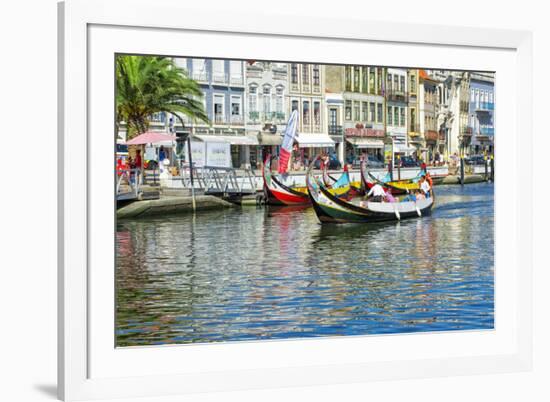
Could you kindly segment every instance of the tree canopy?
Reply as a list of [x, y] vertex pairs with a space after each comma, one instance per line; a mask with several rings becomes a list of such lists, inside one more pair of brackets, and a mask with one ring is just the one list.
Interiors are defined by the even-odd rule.
[[117, 127], [123, 120], [127, 125], [127, 139], [131, 139], [136, 135], [148, 130], [150, 116], [154, 113], [160, 112], [171, 113], [183, 123], [180, 115], [185, 115], [195, 120], [200, 120], [208, 123], [208, 117], [204, 109], [202, 99], [204, 95], [196, 81], [188, 77], [186, 70], [177, 66], [172, 58], [155, 56], [144, 56], [122, 55], [116, 57], [116, 99]]

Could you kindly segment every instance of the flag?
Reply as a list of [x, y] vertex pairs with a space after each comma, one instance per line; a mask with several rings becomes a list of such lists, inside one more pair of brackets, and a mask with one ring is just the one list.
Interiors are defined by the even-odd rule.
[[298, 118], [298, 114], [297, 110], [293, 110], [287, 124], [280, 151], [278, 168], [278, 172], [282, 174], [286, 172], [288, 166], [288, 162], [291, 154], [293, 144], [297, 129]]

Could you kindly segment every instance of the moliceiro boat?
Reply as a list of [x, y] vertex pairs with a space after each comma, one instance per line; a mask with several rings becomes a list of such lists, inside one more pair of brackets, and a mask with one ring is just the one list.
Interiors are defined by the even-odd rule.
[[308, 193], [317, 216], [321, 223], [364, 223], [390, 221], [395, 221], [403, 219], [423, 217], [430, 214], [435, 201], [433, 187], [430, 191], [430, 196], [416, 201], [388, 202], [374, 202], [357, 198], [351, 201], [347, 201], [337, 197], [330, 193], [322, 181], [313, 175], [310, 164], [306, 178]]
[[[273, 205], [309, 205], [311, 202], [306, 186], [297, 186], [293, 184], [287, 183], [291, 176], [277, 175], [272, 171], [272, 164], [273, 158], [268, 154], [264, 163], [262, 173], [264, 184], [264, 193], [268, 204]], [[349, 177], [349, 172], [345, 171], [338, 180], [330, 178], [327, 180], [332, 181], [330, 188], [326, 189], [334, 196], [340, 198], [348, 198], [355, 195], [354, 189], [351, 184]], [[323, 175], [326, 175], [326, 169], [322, 170]]]
[[381, 180], [377, 178], [369, 172], [367, 167], [364, 161], [362, 161], [360, 166], [360, 170], [361, 180], [363, 185], [368, 191], [377, 183], [383, 186], [386, 190], [390, 190], [392, 194], [397, 195], [406, 193], [412, 190], [416, 190], [419, 188], [418, 181], [421, 176], [421, 172], [415, 177], [411, 179], [397, 180], [391, 181]]

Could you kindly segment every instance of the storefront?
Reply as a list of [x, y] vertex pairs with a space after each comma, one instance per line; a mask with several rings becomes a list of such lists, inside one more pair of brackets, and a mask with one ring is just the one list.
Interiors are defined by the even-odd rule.
[[230, 147], [230, 167], [237, 168], [251, 167], [251, 160], [256, 161], [259, 144], [257, 136], [251, 135], [196, 135], [195, 137], [207, 143], [227, 143]]
[[260, 132], [257, 136], [259, 144], [256, 158], [257, 162], [255, 168], [261, 169], [267, 155], [277, 156], [279, 153], [279, 148], [282, 143], [282, 139], [283, 137], [279, 134], [275, 134], [263, 131], [265, 132]]
[[335, 151], [335, 143], [328, 134], [321, 134], [299, 133], [296, 137], [297, 144], [294, 148], [292, 155], [293, 159], [292, 163], [293, 169], [301, 169], [307, 167], [310, 161], [317, 156], [321, 154], [333, 154]]

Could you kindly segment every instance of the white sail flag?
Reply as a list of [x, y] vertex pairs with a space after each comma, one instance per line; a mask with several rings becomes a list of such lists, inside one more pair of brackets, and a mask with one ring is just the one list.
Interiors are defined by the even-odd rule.
[[287, 124], [280, 151], [278, 168], [278, 172], [281, 174], [285, 173], [288, 167], [288, 163], [291, 153], [294, 141], [296, 135], [298, 120], [298, 114], [297, 110], [293, 110]]

